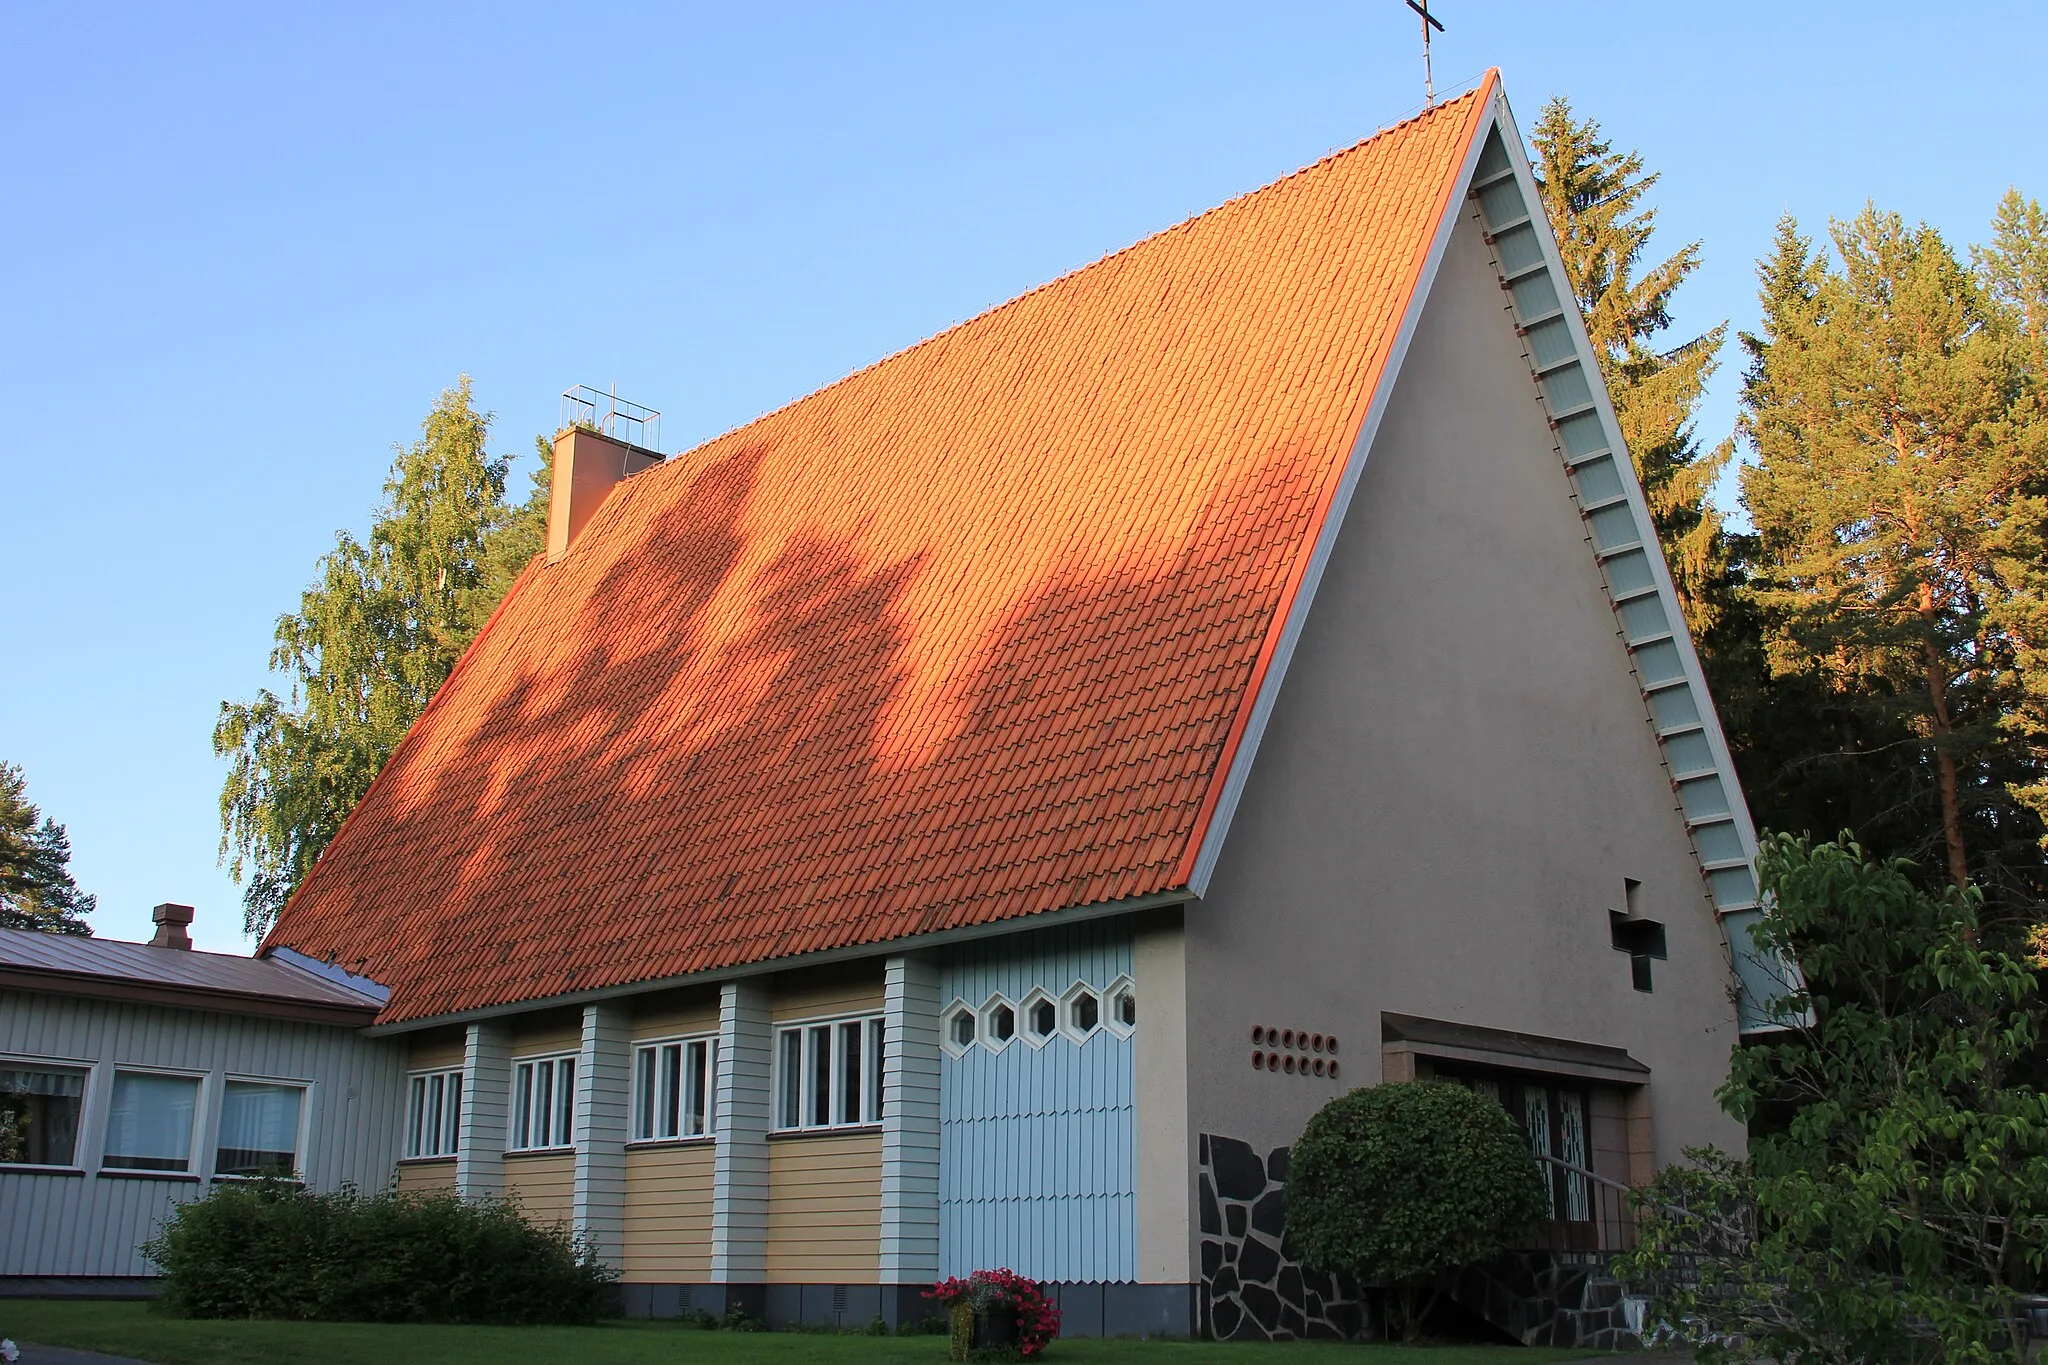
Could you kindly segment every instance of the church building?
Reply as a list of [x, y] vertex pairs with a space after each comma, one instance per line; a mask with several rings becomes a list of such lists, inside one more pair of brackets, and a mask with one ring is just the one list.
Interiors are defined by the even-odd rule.
[[1318, 1107], [1350, 1088], [1423, 1075], [1455, 1078], [1502, 1099], [1555, 1175], [1558, 1244], [1599, 1248], [1595, 1192], [1640, 1184], [1691, 1144], [1743, 1142], [1713, 1095], [1772, 978], [1752, 956], [1755, 837], [1677, 600], [1497, 77], [1472, 92], [1014, 299], [688, 452], [663, 456], [602, 422], [557, 437], [550, 537], [278, 919], [263, 948], [389, 993], [364, 1036], [396, 1050], [398, 1183], [518, 1197], [533, 1215], [571, 1221], [620, 1272], [629, 1313], [743, 1307], [776, 1323], [918, 1319], [935, 1278], [1001, 1265], [1055, 1285], [1070, 1333], [1309, 1335], [1355, 1327], [1356, 1305], [1280, 1253], [1286, 1150]]

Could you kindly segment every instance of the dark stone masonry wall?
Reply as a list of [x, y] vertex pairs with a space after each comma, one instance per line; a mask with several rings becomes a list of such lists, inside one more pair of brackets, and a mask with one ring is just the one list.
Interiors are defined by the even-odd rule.
[[1449, 1296], [1525, 1345], [1619, 1350], [1640, 1348], [1641, 1340], [1627, 1325], [1622, 1286], [1608, 1272], [1607, 1258], [1599, 1253], [1509, 1252], [1488, 1266], [1466, 1269], [1445, 1286]]
[[[1285, 1242], [1285, 1186], [1290, 1148], [1276, 1148], [1262, 1155], [1247, 1142], [1206, 1133], [1200, 1137], [1198, 1175], [1201, 1275], [1198, 1309], [1200, 1335], [1221, 1340], [1350, 1339], [1379, 1332], [1370, 1297], [1342, 1278], [1309, 1270], [1288, 1254]], [[1511, 1252], [1488, 1266], [1469, 1269], [1442, 1283], [1448, 1297], [1524, 1344], [1624, 1350], [1641, 1344], [1627, 1326], [1620, 1285], [1609, 1275], [1604, 1255]]]
[[1199, 1150], [1199, 1194], [1201, 1291], [1198, 1309], [1201, 1335], [1221, 1340], [1354, 1339], [1369, 1325], [1366, 1304], [1353, 1287], [1336, 1277], [1306, 1269], [1284, 1251], [1285, 1184], [1289, 1149], [1282, 1146], [1262, 1156], [1248, 1144], [1228, 1137], [1201, 1135]]

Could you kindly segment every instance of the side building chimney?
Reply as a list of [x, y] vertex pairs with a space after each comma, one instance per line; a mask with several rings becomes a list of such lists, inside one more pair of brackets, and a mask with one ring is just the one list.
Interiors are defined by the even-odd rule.
[[547, 557], [550, 564], [562, 558], [616, 484], [662, 462], [662, 455], [579, 424], [563, 428], [555, 437], [548, 531]]
[[157, 927], [149, 946], [189, 951], [194, 946], [187, 930], [194, 917], [193, 906], [171, 903], [164, 903], [153, 907], [152, 918]]

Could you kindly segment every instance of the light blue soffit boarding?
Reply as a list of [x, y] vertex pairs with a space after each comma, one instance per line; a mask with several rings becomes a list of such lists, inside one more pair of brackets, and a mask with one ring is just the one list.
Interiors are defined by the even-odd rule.
[[1502, 100], [1473, 176], [1472, 191], [1483, 217], [1494, 262], [1512, 303], [1526, 354], [1553, 426], [1557, 449], [1569, 473], [1709, 891], [1726, 935], [1739, 991], [1739, 1023], [1745, 1034], [1773, 1028], [1772, 1008], [1798, 978], [1789, 965], [1756, 951], [1749, 931], [1762, 914], [1755, 872], [1756, 836], [1634, 470], [1622, 440], [1538, 200], [1532, 175]]
[[[1042, 1281], [1129, 1282], [1136, 1276], [1133, 1043], [1104, 1019], [1083, 1042], [1058, 1034], [1036, 1046], [1020, 1007], [1037, 989], [1058, 1002], [1079, 982], [1101, 995], [1133, 969], [1128, 922], [1106, 920], [971, 943], [946, 951], [941, 972], [941, 1002], [961, 1001], [978, 1010], [997, 994], [1019, 1008], [1016, 1034], [995, 1051], [983, 1041], [941, 1054], [940, 1273], [962, 1276], [977, 1268], [1006, 1267]], [[1144, 982], [1137, 984], [1141, 1020]]]

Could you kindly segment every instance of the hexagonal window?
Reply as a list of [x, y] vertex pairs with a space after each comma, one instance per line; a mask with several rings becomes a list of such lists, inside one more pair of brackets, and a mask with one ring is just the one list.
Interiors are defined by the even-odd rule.
[[1102, 1020], [1101, 999], [1094, 990], [1079, 982], [1062, 997], [1062, 1029], [1075, 1042], [1085, 1042], [1100, 1027]]
[[942, 1042], [947, 1052], [956, 1057], [963, 1054], [975, 1044], [979, 1031], [976, 1010], [957, 1000], [944, 1014], [942, 1024]]
[[1017, 1007], [1022, 1036], [1032, 1047], [1041, 1047], [1059, 1034], [1059, 1006], [1045, 990], [1036, 988], [1027, 994]]
[[991, 1051], [1000, 1052], [1014, 1039], [1017, 1029], [1016, 1007], [1000, 995], [993, 995], [983, 1006], [980, 1013], [980, 1042]]
[[1137, 1003], [1134, 982], [1127, 975], [1114, 981], [1105, 993], [1107, 1004], [1107, 1017], [1105, 1021], [1110, 1029], [1121, 1037], [1130, 1037], [1135, 1029], [1137, 1018]]

